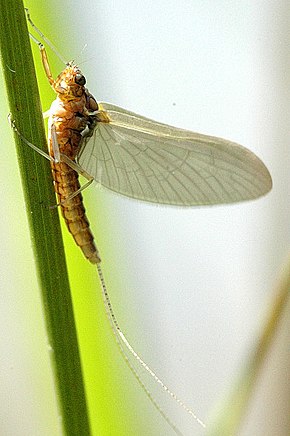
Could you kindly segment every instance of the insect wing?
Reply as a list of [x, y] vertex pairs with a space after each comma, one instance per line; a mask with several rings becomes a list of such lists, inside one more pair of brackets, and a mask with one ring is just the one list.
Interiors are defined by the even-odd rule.
[[262, 161], [252, 152], [240, 145], [218, 138], [200, 134], [162, 124], [107, 103], [100, 103], [100, 109], [105, 111], [110, 119], [109, 123], [98, 122], [91, 137], [84, 138], [77, 160], [80, 166], [98, 182], [110, 190], [136, 199], [155, 203], [185, 206], [223, 204], [254, 199], [269, 192], [272, 185], [271, 176]]

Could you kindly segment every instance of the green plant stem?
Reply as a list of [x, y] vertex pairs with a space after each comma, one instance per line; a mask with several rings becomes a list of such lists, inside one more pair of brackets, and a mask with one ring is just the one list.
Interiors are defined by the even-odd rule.
[[237, 435], [240, 428], [243, 417], [249, 405], [251, 396], [272, 343], [285, 310], [289, 302], [290, 290], [290, 257], [283, 270], [282, 276], [276, 290], [273, 294], [273, 298], [269, 305], [269, 312], [266, 318], [260, 335], [254, 346], [252, 353], [249, 358], [247, 364], [236, 381], [231, 392], [229, 393], [216, 416], [212, 421], [206, 432], [206, 436], [228, 436]]
[[[50, 353], [53, 365], [58, 397], [62, 418], [64, 434], [71, 436], [86, 436], [91, 434], [90, 430], [76, 330], [66, 265], [57, 209], [52, 209], [48, 206], [55, 204], [55, 198], [49, 164], [47, 160], [31, 149], [15, 133], [15, 138], [26, 206], [31, 233], [35, 261], [45, 314], [49, 344], [51, 348]], [[11, 119], [15, 121], [17, 128], [26, 139], [41, 148], [47, 150], [40, 102], [30, 44], [25, 14], [22, 0], [0, 0], [0, 46], [3, 68], [11, 114]]]

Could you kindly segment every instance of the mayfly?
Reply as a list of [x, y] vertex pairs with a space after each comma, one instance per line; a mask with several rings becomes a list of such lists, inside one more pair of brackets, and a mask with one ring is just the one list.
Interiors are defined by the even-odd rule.
[[[263, 162], [252, 152], [240, 145], [223, 139], [199, 134], [157, 122], [108, 103], [99, 103], [87, 89], [85, 77], [74, 62], [66, 63], [66, 67], [54, 81], [50, 68], [45, 48], [38, 40], [31, 35], [40, 48], [44, 69], [49, 82], [57, 97], [49, 109], [48, 132], [49, 156], [40, 152], [50, 159], [55, 188], [61, 210], [69, 231], [87, 259], [97, 266], [102, 286], [106, 308], [122, 354], [128, 360], [124, 346], [161, 386], [166, 392], [202, 425], [205, 426], [188, 407], [162, 382], [133, 349], [119, 327], [111, 307], [100, 265], [101, 260], [85, 212], [81, 191], [94, 180], [110, 190], [131, 198], [159, 204], [183, 206], [194, 206], [230, 203], [255, 199], [265, 194], [271, 189], [272, 183], [270, 174]], [[178, 430], [157, 404], [141, 380], [135, 368], [129, 363], [131, 369], [153, 403], [175, 431], [180, 434]], [[33, 23], [27, 13], [31, 25], [58, 55], [54, 47]], [[79, 172], [88, 179], [88, 183], [81, 188], [78, 179]], [[26, 141], [31, 146], [39, 151], [34, 145]]]
[[[43, 64], [49, 83], [58, 96], [51, 106], [49, 113], [49, 153], [52, 159], [52, 172], [61, 209], [68, 228], [87, 259], [92, 263], [100, 263], [100, 257], [86, 218], [78, 178], [78, 173], [85, 175], [90, 181], [94, 180], [106, 188], [125, 196], [149, 202], [169, 205], [188, 206], [212, 205], [238, 202], [255, 199], [267, 193], [272, 188], [272, 181], [268, 170], [261, 160], [252, 152], [240, 145], [223, 139], [192, 132], [157, 122], [111, 104], [96, 101], [85, 85], [87, 80], [74, 62], [67, 63], [65, 68], [54, 81], [52, 75], [44, 46], [40, 44]], [[30, 20], [34, 28], [51, 44]]]

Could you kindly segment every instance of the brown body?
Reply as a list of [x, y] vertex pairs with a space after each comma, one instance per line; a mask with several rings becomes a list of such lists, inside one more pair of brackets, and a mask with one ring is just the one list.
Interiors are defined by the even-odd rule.
[[[89, 134], [96, 122], [96, 116], [92, 113], [97, 110], [98, 106], [95, 100], [84, 86], [85, 80], [81, 73], [76, 66], [69, 64], [65, 70], [61, 73], [55, 81], [51, 78], [50, 83], [57, 94], [57, 98], [53, 103], [50, 110], [49, 127], [49, 152], [51, 157], [55, 158], [54, 153], [56, 147], [60, 153], [65, 155], [74, 162], [80, 148], [84, 133]], [[100, 262], [98, 251], [94, 242], [94, 238], [89, 227], [89, 222], [86, 216], [81, 192], [74, 196], [75, 192], [80, 188], [78, 177], [78, 173], [67, 164], [68, 163], [61, 162], [52, 162], [51, 165], [55, 188], [66, 224], [76, 243], [81, 249], [88, 260], [94, 264]]]

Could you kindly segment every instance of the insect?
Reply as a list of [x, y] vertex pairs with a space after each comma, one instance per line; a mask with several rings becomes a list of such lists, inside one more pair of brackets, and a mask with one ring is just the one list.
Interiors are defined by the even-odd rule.
[[85, 175], [90, 182], [94, 180], [109, 189], [125, 196], [153, 203], [182, 206], [195, 206], [231, 203], [255, 199], [267, 193], [272, 187], [271, 177], [265, 165], [253, 152], [238, 144], [222, 139], [188, 131], [157, 122], [108, 103], [98, 103], [86, 87], [86, 79], [78, 67], [73, 62], [67, 63], [66, 67], [54, 81], [52, 76], [44, 46], [39, 43], [44, 67], [49, 83], [57, 95], [49, 110], [49, 153], [52, 159], [51, 164], [55, 188], [64, 219], [70, 232], [87, 259], [94, 264], [101, 261], [85, 213], [78, 177], [78, 173]]
[[[261, 160], [253, 153], [242, 146], [223, 139], [195, 133], [157, 122], [108, 103], [99, 103], [87, 89], [85, 77], [74, 62], [69, 62], [56, 79], [52, 76], [45, 48], [38, 40], [31, 36], [38, 43], [41, 53], [43, 65], [50, 85], [57, 95], [49, 110], [48, 131], [48, 145], [54, 184], [62, 214], [70, 232], [86, 258], [97, 267], [107, 312], [121, 352], [132, 371], [154, 405], [176, 432], [180, 433], [163, 412], [151, 395], [133, 366], [128, 363], [126, 349], [151, 376], [180, 406], [203, 426], [203, 422], [167, 387], [133, 349], [117, 323], [108, 295], [100, 264], [101, 259], [85, 213], [81, 191], [94, 180], [110, 190], [129, 197], [148, 202], [186, 207], [230, 203], [255, 199], [267, 193], [272, 188], [272, 181], [269, 172]], [[81, 188], [78, 178], [79, 173], [88, 178], [88, 182]], [[35, 26], [27, 13], [28, 20], [45, 41], [52, 45]], [[33, 148], [38, 149], [27, 141]]]

